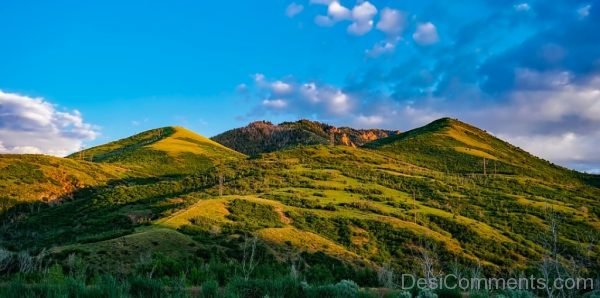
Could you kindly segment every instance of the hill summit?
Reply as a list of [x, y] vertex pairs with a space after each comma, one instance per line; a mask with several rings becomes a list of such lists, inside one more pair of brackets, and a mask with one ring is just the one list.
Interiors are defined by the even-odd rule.
[[553, 164], [533, 155], [474, 126], [452, 118], [441, 118], [426, 125], [395, 136], [374, 141], [365, 145], [365, 147], [391, 153], [411, 163], [433, 169], [455, 173], [520, 174], [532, 177], [553, 177], [578, 176], [576, 172]]
[[398, 131], [378, 129], [356, 129], [348, 127], [337, 127], [319, 122], [304, 119], [294, 122], [284, 122], [277, 125], [267, 121], [259, 121], [251, 123], [247, 126], [227, 131], [212, 138], [215, 141], [237, 151], [250, 155], [275, 151], [300, 145], [323, 145], [328, 144], [358, 147], [372, 141], [391, 136], [398, 135]]
[[101, 163], [111, 163], [125, 165], [145, 172], [149, 171], [153, 173], [178, 173], [199, 170], [227, 160], [243, 158], [244, 155], [217, 143], [207, 138], [185, 128], [177, 126], [169, 126], [150, 130], [122, 139], [78, 152], [67, 157]]

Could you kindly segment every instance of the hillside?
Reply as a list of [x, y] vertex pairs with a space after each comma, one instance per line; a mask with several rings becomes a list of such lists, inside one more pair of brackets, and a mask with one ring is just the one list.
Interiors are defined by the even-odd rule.
[[263, 121], [254, 122], [245, 127], [233, 129], [218, 135], [211, 139], [225, 146], [248, 155], [255, 155], [261, 153], [271, 152], [300, 145], [320, 145], [328, 144], [343, 145], [357, 147], [371, 141], [395, 135], [399, 132], [395, 131], [376, 129], [355, 129], [347, 127], [342, 127], [338, 128], [333, 126], [318, 122], [306, 120], [302, 120], [295, 122], [286, 122], [276, 125], [269, 122]]
[[[166, 128], [150, 131], [57, 160], [93, 172], [105, 167], [127, 168], [139, 176], [125, 175], [106, 183], [73, 190], [70, 199], [58, 204], [43, 205], [36, 208], [11, 208], [0, 215], [0, 243], [9, 261], [0, 275], [11, 276], [19, 271], [19, 261], [25, 255], [72, 276], [73, 280], [96, 281], [107, 274], [129, 281], [131, 291], [150, 288], [160, 292], [186, 287], [191, 290], [210, 281], [239, 297], [285, 296], [290, 291], [318, 291], [309, 297], [340, 297], [325, 291], [342, 280], [351, 280], [366, 288], [390, 287], [397, 283], [398, 273], [413, 272], [422, 276], [422, 268], [429, 266], [438, 273], [482, 274], [487, 277], [500, 277], [524, 273], [541, 276], [540, 268], [549, 262], [563, 274], [574, 272], [580, 276], [595, 276], [600, 270], [600, 189], [587, 183], [598, 177], [574, 173], [541, 160], [468, 124], [445, 118], [420, 128], [369, 143], [364, 147], [320, 145], [297, 145], [249, 158], [181, 128]], [[319, 137], [318, 128], [301, 130]], [[46, 274], [32, 275], [31, 280], [45, 280]], [[458, 297], [465, 293], [451, 292], [447, 297]], [[310, 123], [295, 122], [287, 125], [305, 126]], [[483, 172], [483, 157], [489, 162]], [[95, 162], [77, 161], [87, 157]], [[198, 160], [207, 162], [187, 165]], [[28, 156], [13, 156], [17, 160]]]
[[411, 130], [392, 137], [382, 139], [367, 143], [364, 147], [392, 154], [398, 158], [413, 164], [449, 173], [459, 173], [520, 175], [554, 180], [564, 183], [568, 181], [577, 182], [590, 177], [550, 163], [504, 141], [497, 138], [483, 130], [455, 119], [447, 118], [442, 118], [422, 127]]
[[119, 179], [125, 177], [129, 171], [123, 168], [111, 165], [102, 165], [89, 162], [73, 160], [41, 155], [12, 155], [2, 154], [0, 158], [0, 214], [17, 204], [36, 202], [45, 202], [52, 203], [57, 200], [66, 198], [79, 189], [101, 185], [113, 179]]
[[85, 160], [100, 163], [109, 163], [123, 166], [139, 172], [153, 175], [158, 174], [175, 174], [190, 173], [203, 170], [227, 161], [244, 158], [243, 155], [182, 127], [164, 127], [143, 132], [130, 137], [99, 146], [91, 148], [72, 154], [68, 158]]

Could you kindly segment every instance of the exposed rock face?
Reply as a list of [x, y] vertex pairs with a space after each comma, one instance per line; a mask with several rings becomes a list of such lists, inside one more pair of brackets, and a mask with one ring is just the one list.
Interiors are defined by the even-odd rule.
[[377, 129], [355, 129], [348, 127], [342, 127], [338, 128], [327, 124], [308, 120], [301, 120], [294, 122], [284, 122], [278, 125], [272, 123], [267, 121], [258, 121], [250, 123], [248, 126], [231, 130], [216, 136], [211, 139], [237, 151], [250, 155], [275, 151], [299, 145], [310, 145], [325, 144], [342, 145], [356, 147], [361, 146], [368, 142], [382, 138], [396, 135], [400, 132], [396, 131]]

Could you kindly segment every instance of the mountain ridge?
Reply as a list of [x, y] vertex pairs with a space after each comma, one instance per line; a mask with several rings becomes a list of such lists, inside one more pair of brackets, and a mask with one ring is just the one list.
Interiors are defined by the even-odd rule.
[[398, 134], [398, 131], [378, 129], [356, 129], [349, 127], [337, 127], [324, 123], [303, 119], [295, 122], [283, 122], [276, 125], [267, 121], [255, 121], [244, 127], [233, 129], [220, 134], [211, 138], [211, 139], [235, 150], [250, 155], [271, 152], [300, 145], [316, 145], [320, 144], [324, 145], [328, 144], [358, 147], [363, 145], [368, 142], [378, 139]]
[[[260, 260], [253, 278], [284, 276], [293, 268], [300, 278], [311, 284], [350, 279], [365, 287], [378, 287], [378, 271], [419, 272], [424, 255], [433, 257], [440, 272], [454, 272], [451, 263], [466, 269], [475, 268], [487, 276], [502, 276], [516, 272], [536, 272], [553, 251], [548, 246], [549, 229], [554, 220], [560, 220], [560, 237], [556, 237], [564, 261], [585, 253], [582, 272], [598, 272], [600, 268], [600, 244], [593, 240], [600, 230], [600, 188], [585, 180], [595, 177], [553, 166], [471, 125], [454, 119], [442, 118], [422, 127], [367, 143], [363, 146], [333, 145], [323, 140], [332, 126], [310, 122], [292, 122], [283, 126], [300, 126], [298, 137], [310, 137], [323, 142], [311, 144], [288, 146], [271, 152], [248, 156], [234, 151], [181, 127], [168, 127], [151, 130], [74, 154], [67, 158], [49, 158], [38, 156], [0, 156], [0, 188], [11, 194], [7, 205], [0, 193], [0, 249], [12, 256], [44, 252], [66, 273], [76, 258], [90, 268], [87, 278], [93, 281], [95, 272], [129, 276], [133, 274], [155, 274], [155, 279], [191, 276], [193, 286], [221, 273], [221, 285], [237, 280], [250, 245], [256, 244]], [[62, 189], [55, 202], [46, 202], [36, 193], [28, 193], [31, 184], [41, 192]], [[265, 129], [267, 138], [275, 125], [256, 121], [252, 126]], [[18, 263], [10, 263], [9, 269], [8, 276], [17, 271]], [[69, 184], [68, 176], [76, 177], [81, 183]]]

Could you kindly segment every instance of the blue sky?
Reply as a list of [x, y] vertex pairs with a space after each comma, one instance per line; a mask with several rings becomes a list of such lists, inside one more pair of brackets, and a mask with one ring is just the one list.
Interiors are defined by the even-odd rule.
[[538, 1], [363, 1], [359, 0], [181, 1], [5, 1], [0, 3], [0, 151], [19, 153], [39, 152], [58, 155], [159, 126], [182, 125], [208, 136], [261, 119], [278, 121], [308, 118], [340, 125], [410, 129], [443, 116], [456, 117], [472, 123], [549, 160], [580, 170], [600, 169], [600, 66], [600, 2], [572, 0]]

